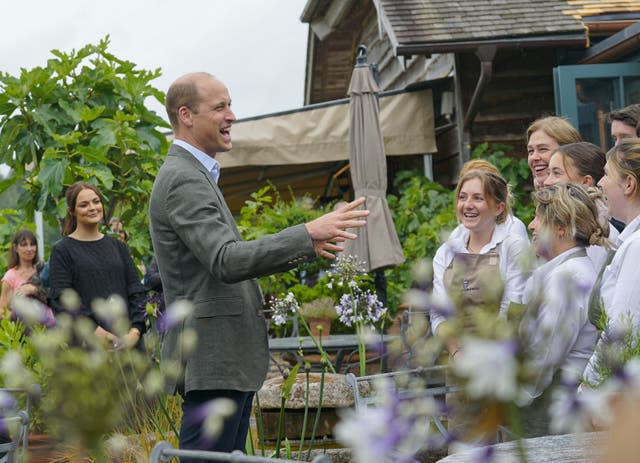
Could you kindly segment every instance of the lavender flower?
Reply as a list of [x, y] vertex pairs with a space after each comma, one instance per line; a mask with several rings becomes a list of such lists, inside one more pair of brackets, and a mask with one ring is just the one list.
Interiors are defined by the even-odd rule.
[[280, 298], [272, 297], [271, 302], [271, 306], [273, 311], [272, 318], [274, 324], [280, 326], [286, 323], [288, 315], [298, 312], [300, 308], [299, 304], [292, 292], [288, 292], [284, 298]]

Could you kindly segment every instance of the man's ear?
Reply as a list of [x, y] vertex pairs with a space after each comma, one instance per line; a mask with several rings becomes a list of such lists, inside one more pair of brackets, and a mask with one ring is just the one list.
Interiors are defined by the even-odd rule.
[[193, 124], [192, 117], [192, 113], [189, 109], [189, 108], [185, 106], [181, 106], [178, 110], [177, 114], [179, 119], [182, 124], [190, 128]]

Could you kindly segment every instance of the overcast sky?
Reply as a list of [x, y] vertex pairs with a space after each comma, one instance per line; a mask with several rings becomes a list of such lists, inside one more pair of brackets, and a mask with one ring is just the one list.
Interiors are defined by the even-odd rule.
[[[96, 42], [109, 33], [111, 39], [110, 51], [120, 58], [129, 60], [146, 69], [161, 68], [163, 75], [152, 83], [164, 92], [175, 78], [190, 71], [207, 71], [220, 77], [229, 87], [235, 113], [240, 118], [300, 107], [303, 101], [306, 46], [308, 25], [299, 21], [306, 0], [192, 0], [185, 2], [162, 0], [111, 0], [99, 2], [76, 0], [21, 0], [2, 3], [3, 24], [0, 30], [0, 69], [16, 76], [21, 67], [45, 66], [51, 49], [68, 51]], [[149, 106], [166, 119], [163, 108], [159, 105]]]

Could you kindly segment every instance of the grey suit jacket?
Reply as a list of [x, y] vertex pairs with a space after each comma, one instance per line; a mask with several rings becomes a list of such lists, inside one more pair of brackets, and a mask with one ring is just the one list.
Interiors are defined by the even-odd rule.
[[[194, 304], [194, 313], [178, 326], [172, 327], [163, 337], [161, 349], [161, 367], [173, 377], [167, 382], [167, 392], [174, 394], [184, 380], [184, 391], [220, 389], [255, 391], [262, 386], [268, 367], [268, 346], [266, 324], [262, 311], [263, 299], [256, 277], [290, 269], [307, 259], [315, 257], [312, 241], [304, 225], [295, 226], [254, 241], [242, 241], [222, 194], [202, 164], [187, 151], [173, 144], [155, 180], [150, 203], [150, 228], [153, 245], [163, 285], [165, 301], [168, 308], [175, 300], [188, 299]], [[190, 327], [197, 333], [196, 350], [187, 355], [182, 351], [181, 332]], [[177, 368], [178, 362], [185, 370]]]

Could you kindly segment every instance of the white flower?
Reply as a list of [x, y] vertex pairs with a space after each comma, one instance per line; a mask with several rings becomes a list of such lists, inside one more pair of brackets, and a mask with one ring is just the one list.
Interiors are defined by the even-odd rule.
[[513, 343], [502, 341], [489, 340], [471, 337], [463, 338], [460, 351], [456, 356], [453, 365], [453, 370], [458, 376], [468, 379], [466, 390], [470, 398], [481, 398], [486, 397], [506, 401], [512, 400], [516, 398], [518, 391], [516, 374], [517, 370], [517, 365]]
[[193, 309], [193, 304], [186, 300], [178, 300], [173, 303], [168, 307], [166, 311], [165, 324], [165, 329], [168, 330], [177, 325], [181, 323], [192, 313]]
[[599, 425], [608, 425], [612, 419], [612, 413], [609, 406], [609, 402], [612, 396], [612, 390], [606, 387], [596, 389], [584, 388], [579, 391], [572, 387], [557, 387], [552, 394], [552, 401], [549, 412], [551, 417], [550, 429], [554, 433], [579, 433], [591, 428], [591, 421], [596, 418]]
[[204, 410], [205, 414], [202, 426], [203, 432], [208, 437], [213, 438], [218, 436], [222, 430], [225, 419], [235, 413], [236, 405], [233, 400], [226, 398], [218, 398], [209, 402], [204, 405]]
[[289, 315], [297, 313], [300, 309], [299, 304], [292, 292], [288, 292], [284, 298], [279, 298], [273, 297], [271, 300], [271, 305], [273, 312], [271, 317], [274, 323], [279, 326], [285, 324]]
[[28, 326], [43, 322], [45, 314], [45, 309], [41, 302], [33, 298], [16, 295], [11, 301], [12, 307], [15, 311], [17, 316]]
[[64, 308], [71, 312], [75, 312], [79, 310], [81, 306], [81, 300], [77, 292], [72, 289], [68, 288], [62, 291], [60, 298], [62, 304]]

